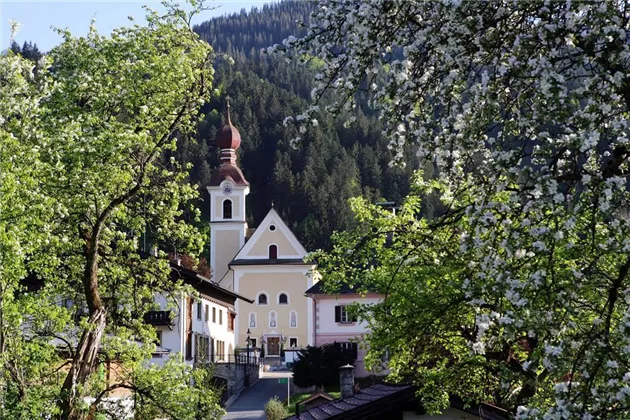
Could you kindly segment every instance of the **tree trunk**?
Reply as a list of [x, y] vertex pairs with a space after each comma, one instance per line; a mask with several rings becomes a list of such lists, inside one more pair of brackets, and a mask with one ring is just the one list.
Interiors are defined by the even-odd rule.
[[100, 231], [100, 226], [96, 225], [91, 232], [85, 231], [81, 232], [85, 240], [85, 248], [86, 262], [83, 281], [85, 296], [90, 315], [87, 328], [83, 332], [77, 346], [71, 366], [62, 387], [62, 397], [60, 404], [63, 420], [77, 420], [82, 418], [77, 406], [82, 396], [80, 392], [81, 388], [87, 381], [96, 366], [102, 338], [106, 325], [106, 311], [102, 304], [98, 287], [98, 251]]
[[78, 344], [72, 364], [62, 388], [63, 394], [63, 398], [61, 402], [62, 418], [71, 420], [80, 419], [80, 413], [77, 409], [77, 404], [80, 397], [77, 387], [85, 384], [90, 374], [94, 371], [96, 364], [102, 337], [106, 324], [106, 313], [104, 308], [97, 308], [91, 315], [88, 322], [90, 327], [84, 331]]

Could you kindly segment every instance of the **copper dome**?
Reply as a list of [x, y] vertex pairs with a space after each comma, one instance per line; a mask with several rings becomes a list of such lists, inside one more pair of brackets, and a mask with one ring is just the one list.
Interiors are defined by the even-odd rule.
[[232, 125], [230, 118], [230, 106], [228, 102], [227, 107], [227, 122], [218, 133], [216, 138], [216, 142], [217, 146], [221, 149], [238, 149], [241, 143], [241, 139], [240, 134], [237, 128]]

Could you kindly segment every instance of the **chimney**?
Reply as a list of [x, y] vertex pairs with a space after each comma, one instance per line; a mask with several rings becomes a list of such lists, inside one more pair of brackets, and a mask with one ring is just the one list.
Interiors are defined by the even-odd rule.
[[340, 387], [341, 395], [342, 399], [350, 398], [354, 396], [354, 366], [348, 364], [339, 368], [340, 383]]

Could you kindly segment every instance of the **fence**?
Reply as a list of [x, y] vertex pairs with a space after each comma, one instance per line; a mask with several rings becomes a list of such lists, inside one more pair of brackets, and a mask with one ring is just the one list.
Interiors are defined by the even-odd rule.
[[242, 353], [237, 354], [212, 354], [206, 357], [201, 357], [197, 356], [194, 363], [228, 364], [233, 364], [240, 367], [251, 366], [259, 366], [263, 363], [263, 359], [252, 354]]

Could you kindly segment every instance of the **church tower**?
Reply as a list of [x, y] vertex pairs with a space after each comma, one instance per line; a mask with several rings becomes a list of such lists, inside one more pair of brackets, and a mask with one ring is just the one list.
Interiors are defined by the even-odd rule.
[[233, 274], [229, 269], [229, 264], [245, 243], [247, 226], [246, 219], [246, 208], [245, 199], [249, 192], [249, 185], [236, 161], [236, 153], [242, 141], [239, 132], [232, 124], [230, 118], [230, 106], [228, 101], [227, 108], [227, 122], [219, 132], [215, 141], [220, 150], [220, 166], [213, 172], [210, 183], [207, 187], [210, 197], [210, 227], [211, 231], [210, 262], [212, 270], [212, 280], [226, 288], [234, 291], [234, 283]]

